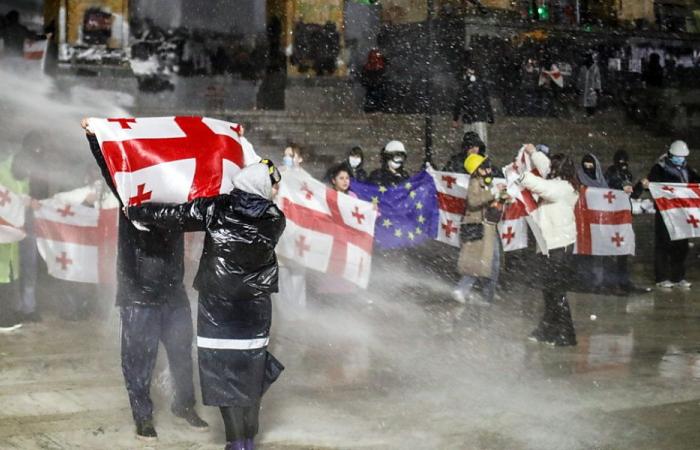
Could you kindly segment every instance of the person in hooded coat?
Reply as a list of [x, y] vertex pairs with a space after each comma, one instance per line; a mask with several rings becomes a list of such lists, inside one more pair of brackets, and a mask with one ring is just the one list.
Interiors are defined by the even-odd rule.
[[465, 160], [470, 154], [478, 154], [482, 156], [486, 156], [486, 146], [477, 133], [472, 131], [467, 131], [463, 136], [461, 146], [461, 150], [454, 153], [443, 167], [442, 171], [457, 173], [466, 173]]
[[[199, 417], [194, 408], [195, 402], [193, 379], [192, 347], [193, 331], [190, 305], [183, 282], [184, 272], [184, 236], [181, 231], [161, 229], [150, 231], [139, 230], [123, 213], [119, 215], [117, 265], [117, 288], [116, 303], [120, 310], [121, 352], [122, 368], [138, 439], [145, 440], [157, 440], [157, 433], [153, 424], [153, 404], [149, 394], [152, 374], [157, 358], [159, 342], [164, 344], [174, 382], [175, 394], [171, 410], [175, 416], [184, 419], [193, 428], [204, 429], [209, 425]], [[92, 152], [108, 186], [117, 199], [119, 196], [96, 137], [89, 128], [87, 118], [81, 124], [85, 131]]]
[[[614, 154], [613, 163], [605, 172], [605, 178], [610, 189], [622, 190], [633, 198], [637, 198], [641, 194], [641, 190], [635, 190], [634, 178], [629, 168], [629, 155], [627, 151], [623, 150], [619, 150]], [[628, 255], [615, 256], [615, 264], [609, 265], [607, 272], [614, 276], [617, 288], [623, 293], [645, 293], [651, 291], [651, 288], [637, 286], [632, 283], [630, 276], [628, 265]]]
[[[655, 216], [655, 241], [654, 245], [655, 253], [654, 258], [655, 280], [658, 287], [668, 289], [675, 287], [689, 289], [692, 284], [685, 279], [685, 261], [687, 257], [689, 246], [689, 239], [671, 240], [662, 216], [657, 208]], [[669, 183], [700, 183], [700, 175], [688, 165], [687, 160], [689, 153], [688, 145], [683, 141], [674, 141], [668, 151], [660, 157], [650, 171], [647, 177], [641, 180], [636, 187], [646, 189], [650, 182]]]
[[580, 68], [578, 78], [578, 88], [581, 93], [581, 97], [582, 105], [586, 111], [587, 115], [591, 116], [595, 113], [602, 90], [600, 69], [595, 61], [594, 56], [589, 53], [585, 57], [583, 66]]
[[[583, 289], [592, 286], [594, 291], [599, 291], [615, 283], [606, 271], [606, 257], [594, 255], [577, 255], [576, 257], [579, 267], [579, 280]], [[582, 158], [581, 163], [577, 168], [577, 177], [582, 186], [598, 188], [609, 188], [603, 173], [602, 167], [597, 157], [593, 153], [588, 153]]]
[[178, 232], [202, 231], [206, 233], [204, 246], [194, 286], [199, 292], [199, 303], [197, 337], [201, 388], [204, 405], [219, 406], [224, 422], [228, 449], [252, 449], [254, 438], [258, 431], [258, 416], [262, 394], [283, 370], [283, 366], [267, 351], [271, 321], [271, 294], [278, 291], [278, 267], [275, 249], [285, 227], [285, 216], [271, 200], [281, 178], [279, 172], [269, 160], [247, 166], [234, 179], [235, 189], [230, 193], [177, 205], [150, 203], [128, 208], [128, 215], [132, 220], [162, 229]]

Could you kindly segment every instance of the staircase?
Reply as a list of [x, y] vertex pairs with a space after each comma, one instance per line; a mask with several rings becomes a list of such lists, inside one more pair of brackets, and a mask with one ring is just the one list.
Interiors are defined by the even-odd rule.
[[[187, 110], [187, 114], [211, 116], [245, 124], [247, 137], [255, 146], [259, 154], [279, 160], [284, 147], [290, 141], [299, 143], [309, 151], [307, 159], [308, 170], [317, 175], [322, 174], [327, 166], [342, 159], [351, 147], [358, 145], [365, 150], [367, 170], [379, 165], [379, 151], [388, 140], [397, 139], [403, 141], [409, 153], [409, 167], [417, 169], [423, 161], [424, 137], [424, 117], [415, 115], [369, 114], [307, 114], [278, 111], [226, 111], [222, 113]], [[614, 151], [624, 149], [630, 153], [633, 172], [641, 175], [647, 172], [654, 161], [668, 146], [673, 139], [657, 137], [635, 124], [626, 120], [623, 113], [611, 110], [600, 113], [593, 118], [577, 117], [568, 119], [500, 116], [489, 131], [489, 152], [497, 164], [505, 165], [524, 142], [545, 143], [555, 152], [566, 152], [578, 159], [587, 152], [592, 152], [600, 158], [604, 167], [610, 164]], [[452, 128], [450, 116], [434, 116], [434, 160], [438, 169], [460, 145], [463, 130]], [[173, 111], [137, 111], [139, 115], [168, 115]]]

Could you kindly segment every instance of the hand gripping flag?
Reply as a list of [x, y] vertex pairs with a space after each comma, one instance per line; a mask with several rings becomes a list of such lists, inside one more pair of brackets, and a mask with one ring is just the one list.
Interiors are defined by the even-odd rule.
[[25, 207], [23, 197], [0, 185], [0, 244], [21, 241], [25, 236], [23, 229], [25, 217]]
[[436, 186], [432, 176], [426, 171], [422, 171], [409, 179], [394, 186], [379, 186], [367, 183], [353, 182], [351, 189], [360, 198], [378, 205], [380, 216], [377, 221], [374, 233], [376, 244], [383, 249], [391, 249], [415, 246], [427, 240], [436, 239], [439, 215]]
[[466, 208], [467, 191], [470, 175], [460, 173], [442, 172], [429, 169], [429, 172], [433, 178], [436, 187], [439, 212], [439, 225], [437, 228], [437, 233], [436, 240], [443, 242], [456, 247], [460, 247], [460, 227]]
[[365, 289], [369, 282], [375, 225], [377, 214], [376, 207], [372, 204], [328, 188], [301, 169], [290, 169], [283, 173], [277, 200], [287, 219], [287, 226], [277, 246], [277, 253], [306, 267], [341, 277]]
[[651, 194], [655, 201], [656, 207], [663, 219], [670, 236], [671, 240], [677, 240], [700, 237], [700, 184], [668, 183], [650, 183], [649, 188]]
[[577, 237], [575, 253], [587, 255], [635, 255], [635, 236], [632, 224], [632, 214], [629, 196], [624, 191], [599, 188], [584, 187], [581, 192], [575, 210]]
[[57, 278], [70, 281], [89, 283], [113, 283], [116, 271], [117, 208], [100, 210], [82, 205], [74, 204], [66, 204], [53, 199], [40, 201], [40, 208], [35, 211], [35, 228], [38, 251], [47, 264], [49, 274]]
[[126, 118], [90, 119], [89, 126], [96, 136], [106, 163], [123, 205], [137, 205], [147, 201], [155, 201], [169, 203], [182, 203], [201, 197], [209, 197], [230, 192], [233, 188], [232, 179], [243, 166], [260, 161], [252, 146], [241, 134], [241, 127], [236, 124], [214, 119], [198, 117], [158, 117], [154, 118]]

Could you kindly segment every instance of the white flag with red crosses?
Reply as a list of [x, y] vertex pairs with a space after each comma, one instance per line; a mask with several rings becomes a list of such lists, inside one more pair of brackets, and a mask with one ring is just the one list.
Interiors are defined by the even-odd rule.
[[604, 188], [585, 187], [580, 194], [575, 210], [577, 237], [575, 253], [589, 255], [635, 255], [635, 235], [632, 224], [632, 213], [629, 195], [623, 191]]
[[243, 131], [240, 125], [215, 119], [199, 117], [156, 117], [152, 118], [127, 118], [89, 119], [89, 126], [96, 136], [106, 163], [123, 204], [136, 205], [150, 201], [170, 203], [183, 203], [201, 197], [209, 197], [229, 192], [233, 189], [232, 180], [241, 168], [260, 161], [252, 146], [242, 135]]
[[284, 211], [287, 221], [287, 226], [277, 246], [278, 255], [292, 260], [305, 267], [341, 277], [363, 288], [367, 287], [370, 277], [375, 223], [377, 216], [377, 208], [371, 203], [330, 189], [301, 169], [291, 169], [283, 172], [276, 204]]
[[436, 187], [438, 199], [439, 217], [439, 222], [436, 240], [443, 242], [456, 247], [460, 247], [460, 227], [466, 207], [467, 190], [470, 176], [466, 174], [437, 171], [430, 169], [429, 172], [433, 177]]
[[117, 208], [100, 210], [79, 204], [66, 204], [53, 199], [40, 201], [40, 207], [34, 211], [34, 224], [38, 251], [47, 264], [48, 273], [57, 278], [69, 281], [89, 283], [114, 283], [116, 270], [117, 226]]
[[0, 244], [16, 242], [22, 240], [25, 236], [23, 229], [25, 218], [25, 206], [23, 197], [0, 185]]
[[502, 219], [497, 226], [503, 249], [504, 252], [513, 251], [527, 248], [528, 244], [528, 224], [527, 219], [528, 215], [526, 207], [523, 203], [516, 201], [505, 206], [504, 213]]
[[663, 219], [670, 236], [671, 240], [677, 240], [700, 237], [700, 184], [668, 183], [650, 183], [649, 188], [651, 194], [655, 201], [656, 207]]

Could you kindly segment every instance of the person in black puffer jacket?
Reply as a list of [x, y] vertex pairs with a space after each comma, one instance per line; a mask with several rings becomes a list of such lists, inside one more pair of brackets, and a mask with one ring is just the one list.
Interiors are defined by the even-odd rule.
[[198, 332], [197, 341], [203, 404], [220, 407], [226, 431], [227, 448], [253, 448], [253, 440], [258, 430], [258, 415], [262, 395], [284, 368], [267, 350], [271, 320], [271, 294], [278, 291], [278, 267], [275, 248], [286, 224], [284, 215], [271, 200], [281, 178], [279, 173], [270, 161], [264, 162], [247, 166], [234, 179], [235, 189], [230, 193], [211, 198], [201, 198], [185, 204], [171, 205], [152, 203], [128, 208], [128, 215], [132, 220], [162, 229], [177, 231], [205, 231], [206, 235], [198, 272], [194, 284], [199, 293]]
[[[692, 286], [685, 278], [685, 261], [689, 250], [688, 239], [676, 240], [672, 241], [660, 212], [657, 207], [655, 218], [655, 280], [658, 287], [663, 288], [669, 288], [678, 287], [687, 289]], [[700, 177], [697, 172], [690, 167], [687, 162], [689, 151], [687, 144], [682, 141], [674, 141], [667, 152], [660, 157], [650, 171], [649, 175], [635, 187], [635, 191], [648, 188], [649, 182], [670, 183], [700, 183]]]
[[[184, 236], [181, 231], [161, 230], [150, 232], [137, 229], [124, 214], [119, 214], [117, 272], [117, 305], [120, 309], [121, 327], [121, 348], [122, 370], [136, 428], [137, 439], [154, 440], [158, 437], [153, 424], [153, 404], [150, 398], [150, 385], [152, 372], [156, 362], [159, 342], [163, 341], [175, 385], [175, 397], [171, 410], [175, 415], [184, 419], [193, 427], [203, 429], [209, 425], [196, 414], [193, 380], [193, 365], [191, 353], [193, 331], [190, 305], [183, 282], [184, 270]], [[92, 152], [107, 184], [117, 198], [118, 194], [96, 137], [89, 129], [86, 118], [82, 123]]]

